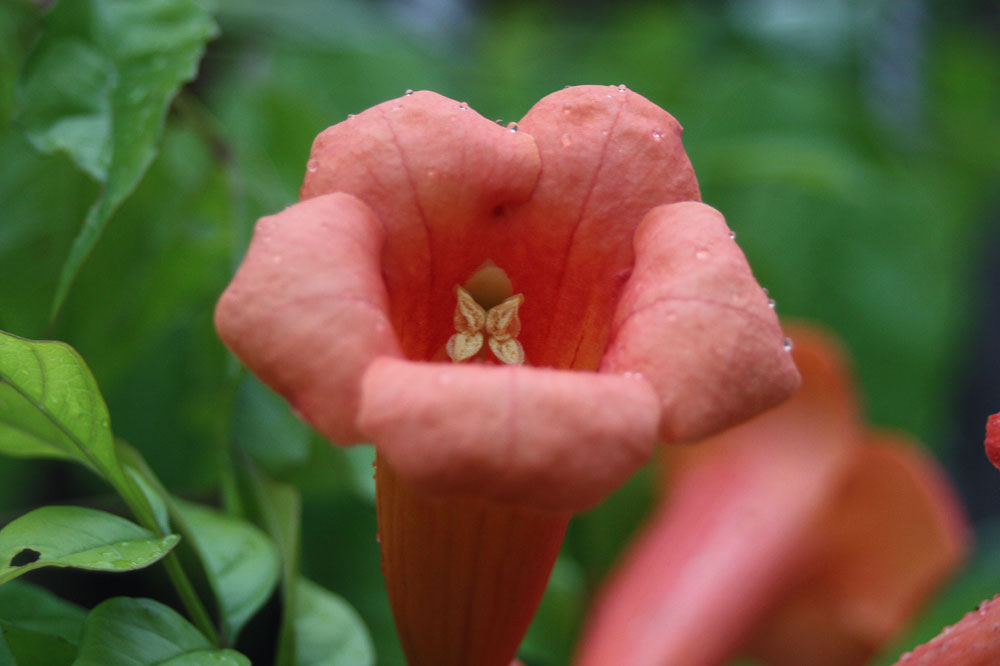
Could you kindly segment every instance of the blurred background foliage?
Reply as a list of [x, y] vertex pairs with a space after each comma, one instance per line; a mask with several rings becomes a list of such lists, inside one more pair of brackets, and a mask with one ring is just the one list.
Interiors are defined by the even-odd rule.
[[[323, 128], [406, 90], [427, 88], [466, 102], [487, 117], [514, 120], [548, 92], [580, 83], [626, 84], [677, 116], [706, 201], [722, 210], [781, 314], [820, 321], [841, 335], [854, 359], [870, 421], [914, 433], [949, 467], [977, 524], [978, 548], [967, 569], [883, 661], [930, 635], [1000, 589], [1000, 535], [995, 518], [1000, 481], [981, 453], [986, 414], [1000, 409], [1000, 358], [995, 343], [1000, 314], [1000, 195], [1000, 11], [991, 0], [928, 3], [917, 0], [737, 0], [702, 2], [496, 2], [461, 0], [219, 0], [211, 5], [219, 28], [193, 80], [170, 105], [158, 154], [132, 196], [117, 210], [73, 284], [57, 320], [49, 322], [50, 309], [71, 244], [102, 187], [63, 154], [40, 154], [26, 139], [16, 80], [45, 29], [47, 3], [5, 0], [0, 3], [0, 328], [24, 337], [61, 339], [73, 345], [89, 363], [107, 399], [116, 434], [139, 449], [169, 488], [211, 502], [228, 482], [227, 462], [234, 443], [276, 476], [303, 490], [303, 572], [354, 603], [373, 634], [381, 665], [402, 665], [379, 572], [369, 449], [332, 450], [292, 416], [283, 403], [240, 369], [214, 336], [212, 307], [246, 247], [254, 221], [295, 201], [312, 138]], [[651, 502], [650, 474], [642, 474], [595, 511], [574, 521], [540, 614], [522, 648], [529, 666], [565, 665], [588, 598]], [[0, 524], [41, 503], [104, 494], [100, 484], [64, 464], [0, 460]], [[92, 603], [107, 593], [107, 579], [70, 577], [79, 601]]]

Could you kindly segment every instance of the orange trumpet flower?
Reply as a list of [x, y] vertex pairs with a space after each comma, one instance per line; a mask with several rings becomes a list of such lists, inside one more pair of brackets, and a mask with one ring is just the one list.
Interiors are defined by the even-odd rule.
[[338, 444], [373, 441], [377, 450], [377, 507], [385, 576], [401, 642], [412, 666], [508, 666], [539, 601], [570, 515], [598, 503], [650, 457], [656, 442], [701, 438], [782, 401], [799, 385], [776, 318], [720, 213], [703, 204], [673, 117], [625, 87], [585, 86], [563, 90], [541, 100], [518, 125], [500, 127], [459, 102], [421, 91], [374, 107], [322, 132], [313, 145], [299, 203], [258, 223], [247, 257], [217, 306], [216, 326], [226, 344], [319, 431]]
[[750, 655], [771, 666], [861, 666], [900, 630], [930, 592], [959, 564], [968, 543], [968, 528], [953, 491], [939, 469], [921, 450], [900, 436], [872, 431], [861, 420], [840, 349], [828, 336], [812, 328], [795, 327], [795, 358], [803, 377], [803, 388], [785, 404], [696, 446], [665, 450], [667, 492], [664, 500], [598, 598], [579, 649], [577, 666], [716, 666], [735, 656]]

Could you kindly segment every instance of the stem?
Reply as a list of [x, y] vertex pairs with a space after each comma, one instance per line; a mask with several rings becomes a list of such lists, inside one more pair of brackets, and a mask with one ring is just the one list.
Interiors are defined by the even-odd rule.
[[[161, 560], [180, 600], [193, 624], [199, 629], [214, 646], [221, 646], [219, 635], [209, 614], [184, 570], [179, 558], [174, 552], [170, 552]], [[161, 537], [167, 535], [157, 522], [146, 497], [131, 478], [125, 475], [119, 476], [109, 478], [113, 486], [140, 524]]]

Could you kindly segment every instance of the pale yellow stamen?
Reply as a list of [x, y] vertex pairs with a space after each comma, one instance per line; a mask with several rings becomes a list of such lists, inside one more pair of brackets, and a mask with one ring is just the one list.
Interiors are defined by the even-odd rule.
[[456, 362], [462, 362], [476, 355], [482, 347], [484, 337], [488, 336], [489, 347], [498, 360], [506, 364], [522, 364], [524, 360], [524, 350], [516, 338], [520, 331], [520, 324], [518, 310], [524, 299], [522, 294], [513, 295], [486, 311], [462, 286], [456, 286], [457, 303], [454, 318], [454, 324], [457, 332], [447, 341], [446, 350], [450, 358]]

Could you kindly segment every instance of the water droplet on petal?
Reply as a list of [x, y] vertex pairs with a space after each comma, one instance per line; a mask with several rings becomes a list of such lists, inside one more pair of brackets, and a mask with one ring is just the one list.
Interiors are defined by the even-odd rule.
[[311, 173], [316, 172], [318, 168], [318, 161], [314, 159], [307, 161], [307, 171]]
[[729, 237], [731, 240], [735, 240], [737, 236], [736, 232], [731, 230], [729, 232]]
[[495, 120], [496, 124], [502, 126], [504, 125], [504, 121], [501, 119], [499, 118]]
[[408, 89], [405, 91], [405, 95], [408, 96], [412, 95], [414, 91], [412, 89]]
[[507, 125], [507, 127], [508, 131], [513, 132], [517, 132], [518, 130], [518, 123], [516, 122], [512, 122]]
[[656, 141], [661, 141], [664, 135], [663, 131], [660, 127], [656, 127], [651, 134], [652, 138]]
[[348, 114], [347, 116], [347, 120], [352, 120], [355, 118], [355, 114]]
[[695, 253], [695, 257], [699, 260], [704, 261], [709, 258], [710, 254], [707, 248], [702, 247], [697, 249]]
[[627, 91], [627, 87], [623, 84], [618, 84], [617, 88], [619, 92], [625, 92]]
[[786, 352], [791, 352], [793, 348], [793, 342], [791, 338], [785, 337], [783, 343], [783, 347]]
[[564, 147], [570, 147], [572, 144], [572, 139], [568, 133], [561, 134], [561, 142]]
[[459, 109], [463, 110], [467, 110], [469, 108], [468, 107], [467, 103], [463, 101], [459, 103]]
[[777, 309], [776, 308], [776, 302], [773, 298], [769, 298], [768, 301], [768, 307], [773, 310]]

